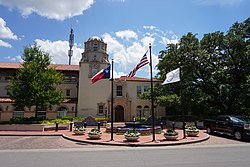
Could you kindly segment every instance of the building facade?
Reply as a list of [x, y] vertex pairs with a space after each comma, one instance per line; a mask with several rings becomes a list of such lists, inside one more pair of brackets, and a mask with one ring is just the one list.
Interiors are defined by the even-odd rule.
[[[110, 64], [107, 52], [107, 44], [99, 37], [94, 36], [88, 39], [84, 44], [84, 52], [82, 53], [82, 57], [78, 65], [62, 65], [58, 64], [52, 65], [59, 71], [63, 73], [64, 77], [64, 83], [58, 86], [58, 88], [62, 89], [67, 99], [62, 104], [53, 106], [51, 109], [39, 109], [38, 115], [51, 119], [64, 116], [71, 116], [86, 117], [90, 116], [94, 117], [111, 119], [111, 83], [110, 79], [102, 79], [93, 84], [91, 82], [91, 78], [98, 72]], [[151, 114], [151, 101], [139, 99], [138, 95], [150, 89], [150, 79], [133, 77], [131, 78], [123, 76], [119, 78], [115, 78], [113, 84], [113, 96], [114, 100], [113, 111], [113, 117], [115, 122], [131, 121], [135, 117], [149, 117]], [[16, 117], [28, 117], [35, 116], [35, 107], [27, 108], [16, 108], [11, 104], [15, 103], [7, 96], [7, 89], [9, 86], [9, 81], [21, 67], [21, 63], [0, 62], [0, 121], [6, 121]], [[165, 116], [165, 108], [157, 105], [155, 109], [156, 116]], [[154, 85], [160, 82], [154, 79]]]

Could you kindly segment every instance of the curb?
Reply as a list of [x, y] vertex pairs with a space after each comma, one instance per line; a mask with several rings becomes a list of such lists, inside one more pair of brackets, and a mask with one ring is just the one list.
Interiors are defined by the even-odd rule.
[[167, 146], [180, 145], [189, 144], [205, 141], [209, 139], [211, 137], [207, 134], [206, 133], [206, 137], [196, 140], [190, 141], [179, 142], [171, 143], [157, 143], [157, 140], [155, 143], [147, 144], [139, 144], [123, 143], [125, 144], [119, 143], [110, 143], [110, 141], [97, 142], [93, 142], [85, 140], [71, 138], [63, 134], [62, 133], [62, 137], [68, 140], [70, 140], [76, 142], [80, 142], [88, 144], [99, 145], [105, 145], [116, 146], [120, 146], [137, 147], [149, 147], [154, 146], [152, 147], [161, 146]]

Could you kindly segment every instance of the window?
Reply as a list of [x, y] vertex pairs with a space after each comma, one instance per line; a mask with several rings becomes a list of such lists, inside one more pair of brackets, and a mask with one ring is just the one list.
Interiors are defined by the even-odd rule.
[[70, 92], [71, 92], [68, 88], [66, 91], [66, 96], [70, 97], [68, 96], [70, 96]]
[[24, 111], [13, 111], [13, 118], [23, 118], [24, 116]]
[[92, 77], [98, 72], [97, 68], [92, 68], [91, 71], [91, 77]]
[[147, 92], [149, 90], [149, 86], [147, 85], [145, 85], [144, 88], [144, 92]]
[[137, 86], [137, 96], [138, 98], [141, 93], [142, 93], [141, 86]]
[[137, 112], [137, 117], [141, 118], [142, 116], [142, 107], [141, 106], [137, 106], [137, 110], [136, 108]]
[[104, 115], [104, 104], [98, 104], [98, 115]]
[[149, 106], [145, 106], [143, 110], [143, 116], [150, 116], [151, 115], [150, 111]]
[[123, 86], [117, 86], [117, 97], [122, 97], [123, 96], [122, 87]]
[[98, 44], [93, 44], [93, 51], [98, 51]]
[[59, 118], [63, 117], [67, 115], [67, 108], [65, 107], [60, 107], [59, 109], [58, 107], [57, 117]]

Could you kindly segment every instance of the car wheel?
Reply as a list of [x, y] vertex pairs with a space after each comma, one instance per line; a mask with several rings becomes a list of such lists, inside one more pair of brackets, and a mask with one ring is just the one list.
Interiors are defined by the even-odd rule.
[[240, 131], [235, 131], [234, 133], [234, 137], [238, 140], [242, 140], [242, 135]]
[[206, 128], [208, 134], [211, 134], [212, 132], [211, 128], [209, 127]]

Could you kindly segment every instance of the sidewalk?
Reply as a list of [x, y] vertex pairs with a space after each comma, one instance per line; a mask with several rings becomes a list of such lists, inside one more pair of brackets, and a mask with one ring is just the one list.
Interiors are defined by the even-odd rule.
[[166, 140], [162, 133], [166, 131], [165, 128], [161, 134], [155, 134], [155, 141], [152, 141], [153, 137], [152, 135], [148, 136], [141, 136], [138, 142], [127, 142], [123, 135], [119, 135], [113, 134], [113, 141], [110, 141], [111, 137], [111, 133], [106, 133], [104, 128], [101, 128], [101, 129], [103, 133], [101, 138], [93, 140], [94, 139], [89, 139], [88, 135], [87, 133], [93, 128], [87, 128], [85, 134], [83, 135], [76, 135], [72, 132], [68, 130], [50, 131], [41, 132], [21, 131], [0, 131], [0, 136], [40, 136], [47, 135], [51, 136], [55, 135], [56, 136], [60, 136], [64, 137], [64, 138], [72, 141], [85, 143], [92, 144], [106, 145], [123, 146], [132, 146], [136, 147], [143, 146], [160, 146], [175, 145], [186, 144], [205, 141], [205, 140], [209, 139], [209, 135], [203, 130], [200, 130], [199, 136], [195, 137], [187, 137], [183, 140], [183, 131], [181, 130], [176, 129], [179, 133], [179, 138], [175, 141], [170, 141]]

